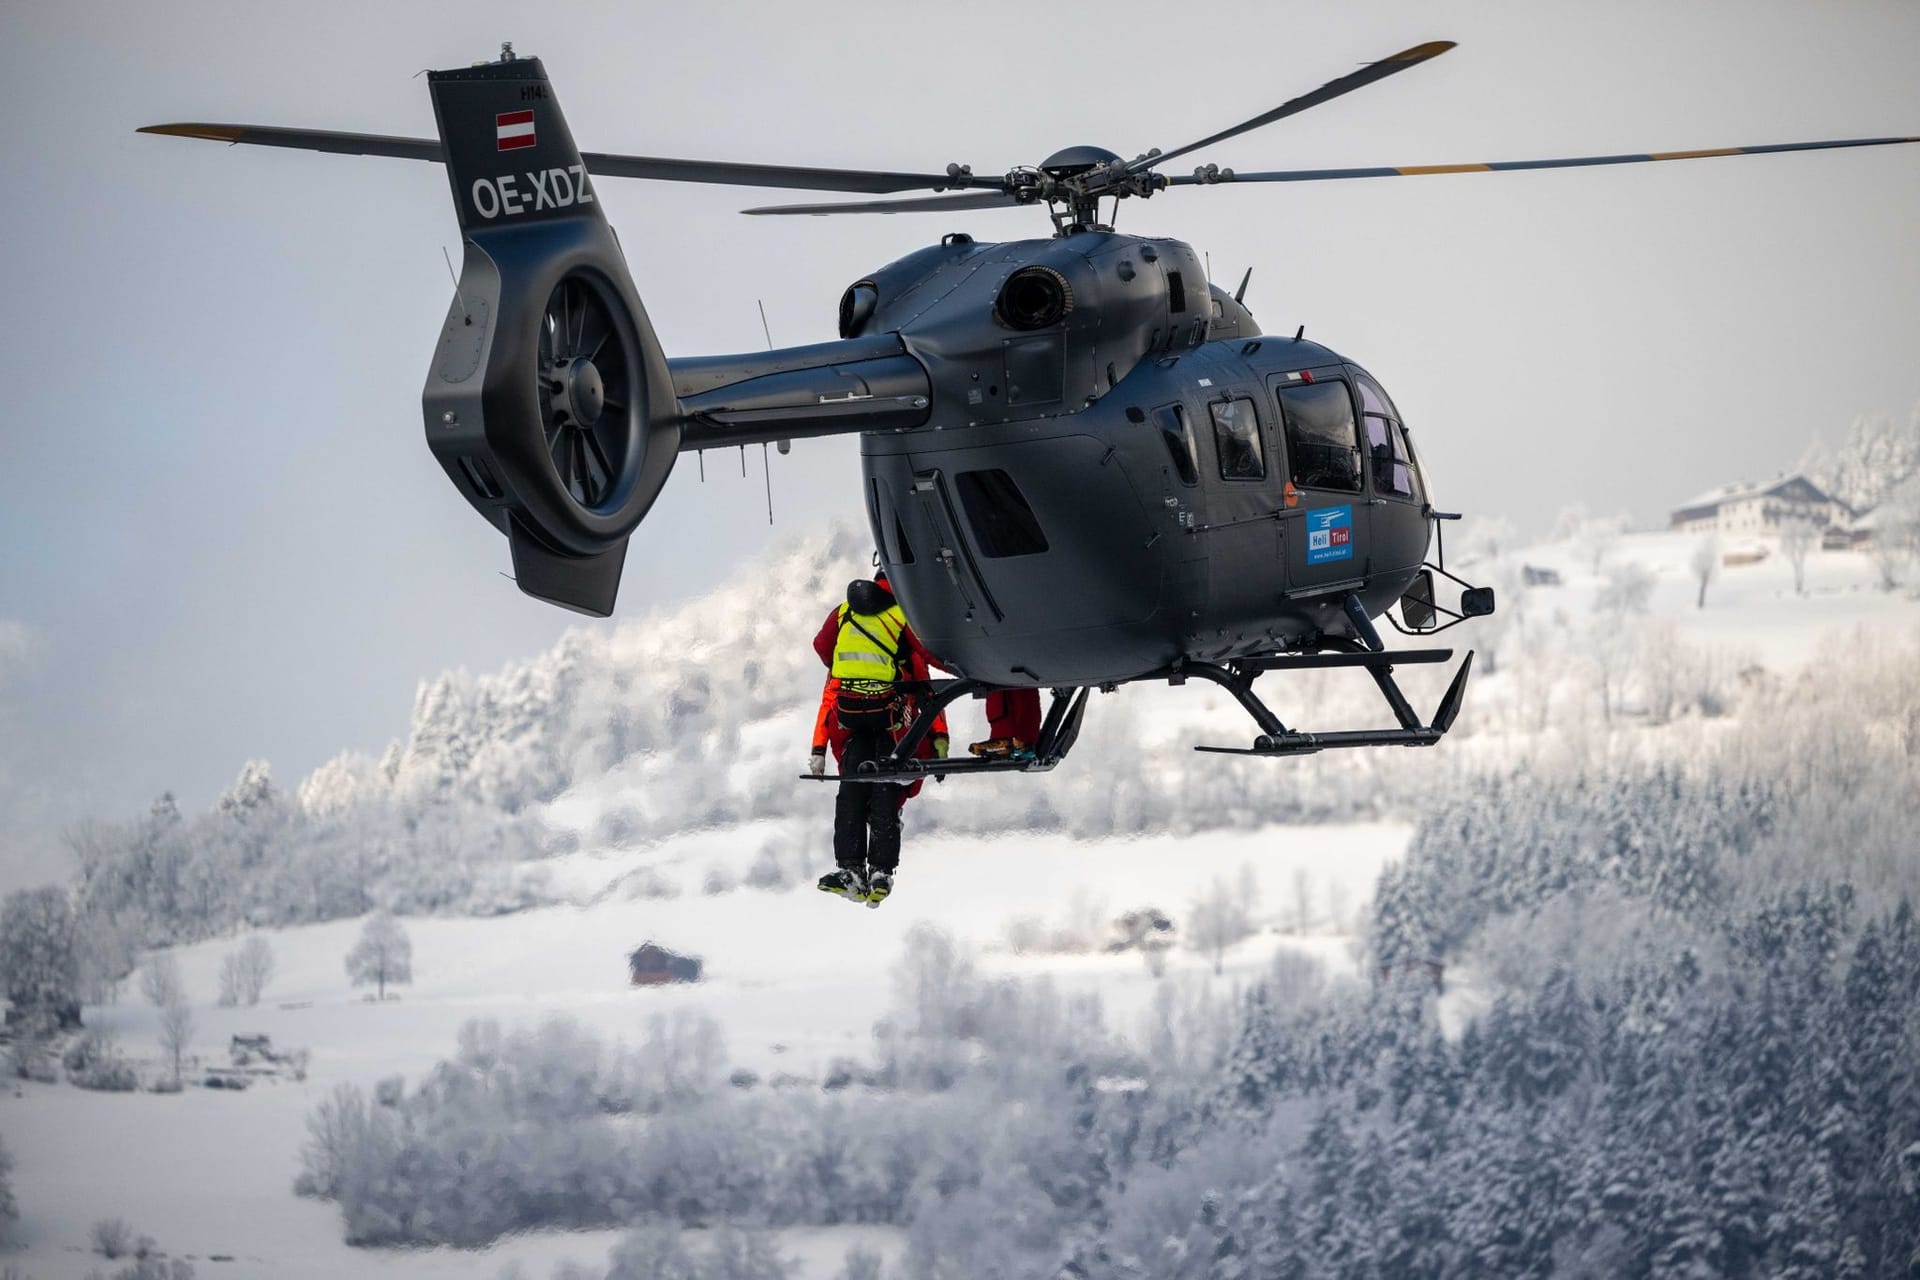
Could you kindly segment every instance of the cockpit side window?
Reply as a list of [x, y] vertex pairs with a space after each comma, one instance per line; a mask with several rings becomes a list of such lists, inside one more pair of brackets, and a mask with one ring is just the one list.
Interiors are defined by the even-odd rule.
[[1383, 390], [1366, 375], [1356, 375], [1356, 384], [1360, 393], [1367, 450], [1370, 458], [1375, 492], [1402, 498], [1418, 497], [1418, 479], [1407, 439], [1397, 412]]
[[1196, 441], [1182, 405], [1176, 403], [1154, 409], [1153, 416], [1181, 482], [1189, 486], [1197, 483]]
[[1260, 480], [1266, 477], [1266, 466], [1255, 406], [1250, 398], [1237, 398], [1210, 404], [1221, 478], [1229, 480]]
[[1362, 489], [1362, 473], [1354, 412], [1347, 384], [1336, 378], [1290, 384], [1279, 388], [1279, 399], [1285, 425], [1288, 452], [1292, 463], [1292, 482], [1302, 487], [1357, 492]]

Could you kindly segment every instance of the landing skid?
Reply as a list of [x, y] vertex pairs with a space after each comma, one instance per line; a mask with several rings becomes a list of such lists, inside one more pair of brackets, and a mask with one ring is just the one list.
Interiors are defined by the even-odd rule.
[[[1453, 650], [1440, 649], [1393, 651], [1358, 649], [1343, 651], [1247, 658], [1225, 668], [1211, 664], [1187, 664], [1182, 674], [1209, 680], [1230, 691], [1263, 730], [1248, 748], [1197, 745], [1195, 750], [1217, 753], [1290, 757], [1332, 749], [1393, 745], [1415, 747], [1435, 745], [1452, 726], [1459, 712], [1474, 656], [1470, 650], [1442, 697], [1430, 723], [1423, 724], [1391, 676], [1395, 665], [1439, 663], [1451, 658]], [[1309, 733], [1289, 728], [1253, 693], [1252, 682], [1266, 671], [1361, 667], [1372, 677], [1398, 723], [1398, 728]]]
[[[917, 715], [889, 756], [864, 764], [852, 777], [856, 781], [908, 783], [930, 776], [1013, 772], [1044, 773], [1056, 767], [1077, 740], [1084, 717], [1089, 687], [1052, 689], [1052, 700], [1031, 755], [1017, 758], [919, 759], [914, 755], [939, 713], [960, 697], [991, 692], [997, 687], [974, 680], [933, 681], [928, 687], [932, 695], [922, 700]], [[806, 775], [801, 777], [817, 781], [838, 781], [847, 775]]]
[[[1261, 729], [1250, 747], [1196, 746], [1195, 750], [1212, 753], [1285, 757], [1338, 749], [1380, 746], [1425, 747], [1439, 742], [1452, 726], [1460, 710], [1474, 655], [1468, 651], [1429, 721], [1424, 724], [1392, 677], [1394, 666], [1443, 663], [1453, 657], [1453, 649], [1387, 650], [1329, 637], [1320, 652], [1253, 655], [1222, 665], [1190, 661], [1136, 678], [1180, 684], [1195, 678], [1217, 684], [1232, 694]], [[1057, 766], [1079, 737], [1090, 687], [1056, 688], [1032, 756], [1012, 759], [914, 759], [914, 754], [939, 712], [961, 697], [994, 691], [995, 686], [965, 679], [932, 682], [912, 724], [888, 757], [863, 765], [852, 777], [856, 781], [909, 783], [931, 776], [1016, 772], [1044, 773]], [[1254, 693], [1253, 683], [1266, 672], [1357, 667], [1371, 675], [1399, 727], [1313, 733], [1290, 728]], [[812, 781], [840, 781], [844, 775], [800, 775]]]

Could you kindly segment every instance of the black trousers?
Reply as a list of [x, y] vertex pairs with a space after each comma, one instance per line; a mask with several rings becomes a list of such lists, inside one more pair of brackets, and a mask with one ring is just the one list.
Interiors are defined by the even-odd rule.
[[884, 731], [854, 731], [847, 741], [841, 763], [842, 778], [835, 802], [834, 851], [837, 864], [843, 867], [863, 868], [892, 873], [897, 868], [901, 842], [902, 788], [894, 783], [852, 781], [861, 762], [882, 759], [892, 751], [892, 737]]

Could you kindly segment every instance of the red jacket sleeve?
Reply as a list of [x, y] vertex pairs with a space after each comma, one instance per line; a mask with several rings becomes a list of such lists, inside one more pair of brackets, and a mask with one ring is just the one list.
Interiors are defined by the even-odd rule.
[[930, 667], [950, 674], [950, 670], [934, 655], [928, 650], [909, 624], [903, 638], [918, 672], [913, 678], [924, 680], [928, 678], [927, 669]]
[[832, 668], [833, 650], [839, 633], [839, 610], [837, 605], [829, 614], [814, 639], [814, 650], [825, 666]]

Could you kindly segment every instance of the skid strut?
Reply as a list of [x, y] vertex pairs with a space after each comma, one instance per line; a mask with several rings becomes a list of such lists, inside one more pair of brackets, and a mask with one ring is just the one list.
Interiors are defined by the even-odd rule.
[[[1303, 755], [1329, 749], [1390, 745], [1429, 746], [1439, 741], [1454, 723], [1461, 705], [1474, 654], [1470, 651], [1449, 685], [1430, 723], [1423, 724], [1392, 676], [1394, 665], [1444, 662], [1453, 655], [1451, 650], [1384, 651], [1357, 645], [1350, 651], [1259, 657], [1242, 660], [1231, 668], [1195, 662], [1180, 668], [1185, 676], [1207, 679], [1229, 690], [1262, 729], [1250, 749], [1199, 745], [1195, 750], [1218, 753], [1281, 756]], [[1371, 676], [1398, 723], [1398, 728], [1310, 733], [1287, 728], [1252, 690], [1253, 681], [1263, 672], [1362, 666]]]

